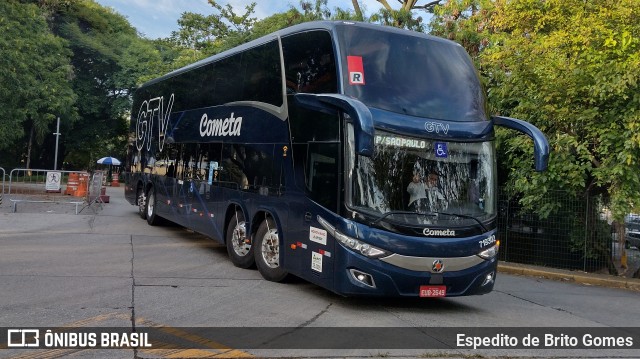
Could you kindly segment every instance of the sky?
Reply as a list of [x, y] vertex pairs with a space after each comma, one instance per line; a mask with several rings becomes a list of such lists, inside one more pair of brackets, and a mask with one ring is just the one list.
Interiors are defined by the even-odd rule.
[[[129, 21], [141, 34], [150, 39], [169, 37], [172, 31], [178, 30], [177, 21], [183, 12], [190, 12], [208, 15], [214, 13], [214, 8], [205, 0], [95, 0], [101, 5], [112, 8], [117, 12], [125, 16]], [[292, 5], [299, 9], [299, 0], [216, 0], [221, 5], [231, 4], [236, 13], [243, 13], [246, 6], [253, 2], [257, 3], [254, 14], [259, 19], [267, 17], [276, 13], [284, 12]], [[360, 0], [364, 11], [367, 15], [375, 12], [382, 7], [376, 0]], [[336, 7], [352, 9], [352, 0], [328, 0], [328, 7], [332, 10]]]

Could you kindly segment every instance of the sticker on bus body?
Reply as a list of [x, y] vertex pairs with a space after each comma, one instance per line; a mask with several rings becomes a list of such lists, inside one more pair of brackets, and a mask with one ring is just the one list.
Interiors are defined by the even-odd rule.
[[349, 77], [349, 85], [364, 85], [365, 83], [364, 73], [363, 60], [361, 56], [347, 56], [348, 67]]
[[435, 153], [436, 157], [441, 158], [447, 158], [449, 154], [447, 146], [447, 143], [443, 142], [436, 142], [435, 145]]
[[323, 245], [327, 245], [327, 231], [322, 229], [321, 229], [311, 226], [310, 229], [309, 235], [309, 239], [314, 242], [319, 243]]
[[314, 251], [312, 251], [311, 265], [311, 269], [318, 272], [322, 273], [322, 267], [323, 255]]

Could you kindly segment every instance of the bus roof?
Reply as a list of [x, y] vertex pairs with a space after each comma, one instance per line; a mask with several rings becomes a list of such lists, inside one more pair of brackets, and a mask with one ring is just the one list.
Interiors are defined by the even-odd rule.
[[368, 28], [372, 30], [389, 32], [424, 38], [439, 42], [448, 43], [454, 46], [462, 46], [457, 43], [449, 40], [419, 32], [381, 25], [361, 22], [347, 21], [314, 21], [300, 24], [285, 28], [238, 46], [233, 48], [211, 56], [170, 72], [164, 75], [149, 81], [139, 87], [142, 88], [192, 70], [218, 60], [260, 45], [277, 38], [297, 33], [313, 30], [326, 30], [334, 33], [335, 28], [341, 26], [355, 26], [363, 28]]

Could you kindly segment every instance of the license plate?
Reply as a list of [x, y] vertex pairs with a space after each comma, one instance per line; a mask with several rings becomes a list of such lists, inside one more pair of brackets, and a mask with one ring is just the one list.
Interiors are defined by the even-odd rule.
[[439, 286], [420, 286], [420, 294], [419, 292], [420, 297], [445, 297], [446, 295], [446, 286], [442, 285], [437, 285]]

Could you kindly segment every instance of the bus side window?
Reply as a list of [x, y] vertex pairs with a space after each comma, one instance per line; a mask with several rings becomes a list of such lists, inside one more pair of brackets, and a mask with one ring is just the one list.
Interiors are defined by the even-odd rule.
[[248, 50], [243, 53], [243, 65], [246, 66], [243, 83], [243, 95], [242, 99], [245, 101], [255, 101], [267, 103], [277, 106], [281, 106], [283, 102], [279, 48], [278, 42], [274, 40], [270, 42]]
[[306, 183], [311, 198], [326, 208], [333, 211], [337, 211], [338, 195], [338, 170], [339, 146], [335, 143], [309, 143], [306, 165]]
[[285, 65], [285, 72], [287, 87], [287, 93], [296, 93], [300, 92], [315, 93], [335, 93], [337, 90], [337, 79], [334, 52], [330, 34], [325, 31], [311, 31], [303, 33], [287, 36], [282, 39]]
[[221, 177], [222, 185], [228, 187], [240, 190], [244, 190], [248, 189], [249, 183], [248, 178], [245, 173], [245, 168], [246, 152], [244, 146], [235, 144], [224, 144], [222, 159], [222, 165], [223, 169], [221, 173]]

